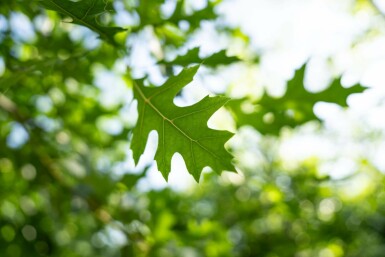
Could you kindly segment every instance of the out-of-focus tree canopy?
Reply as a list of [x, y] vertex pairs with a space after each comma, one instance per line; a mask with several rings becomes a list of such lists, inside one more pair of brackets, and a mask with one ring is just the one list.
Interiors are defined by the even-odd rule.
[[[337, 180], [327, 175], [321, 159], [312, 158], [294, 165], [280, 157], [278, 148], [283, 139], [308, 125], [319, 134], [326, 132], [321, 120], [313, 110], [318, 102], [327, 102], [346, 109], [348, 96], [363, 93], [367, 88], [358, 83], [349, 87], [341, 84], [340, 73], [320, 92], [310, 92], [305, 86], [305, 65], [295, 71], [292, 79], [288, 80], [286, 93], [276, 98], [263, 89], [259, 98], [252, 94], [230, 99], [242, 82], [222, 85], [197, 85], [196, 95], [185, 95], [185, 87], [195, 77], [198, 81], [207, 76], [222, 76], [233, 68], [257, 72], [261, 52], [253, 46], [249, 37], [238, 27], [229, 24], [219, 12], [222, 1], [204, 1], [200, 4], [185, 0], [106, 1], [102, 0], [53, 0], [27, 1], [16, 0], [0, 2], [0, 255], [5, 257], [42, 256], [121, 256], [209, 256], [292, 256], [301, 257], [382, 256], [385, 251], [385, 179], [378, 167], [365, 158], [356, 160], [356, 172]], [[176, 152], [181, 154], [188, 172], [200, 183], [180, 191], [168, 187], [160, 189], [144, 186], [151, 177], [151, 171], [158, 168], [166, 180], [171, 169], [171, 159]], [[367, 1], [350, 1], [352, 12], [367, 10], [380, 18], [381, 8]], [[153, 129], [157, 132], [158, 146], [150, 162], [138, 162], [140, 156], [148, 157], [148, 135]], [[375, 36], [374, 30], [358, 36], [352, 47], [367, 37]], [[371, 141], [380, 140], [383, 132], [369, 131]], [[215, 124], [207, 126], [208, 119], [220, 108]], [[214, 33], [216, 41], [207, 43], [205, 35]], [[202, 51], [204, 45], [215, 46], [216, 51]], [[211, 96], [199, 101], [202, 92], [210, 92]], [[230, 128], [235, 135], [228, 143], [232, 134], [222, 128]], [[174, 173], [184, 168], [174, 164]], [[217, 91], [225, 96], [212, 96]]]

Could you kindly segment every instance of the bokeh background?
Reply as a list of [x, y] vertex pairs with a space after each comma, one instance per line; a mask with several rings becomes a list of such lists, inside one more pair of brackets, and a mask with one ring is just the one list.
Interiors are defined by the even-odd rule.
[[[385, 256], [385, 151], [384, 136], [385, 92], [383, 72], [385, 68], [385, 5], [382, 1], [356, 0], [243, 0], [237, 1], [115, 0], [111, 3], [114, 10], [98, 17], [98, 22], [106, 26], [119, 26], [128, 30], [115, 35], [116, 45], [100, 40], [96, 33], [85, 27], [70, 23], [69, 17], [44, 9], [40, 2], [15, 0], [0, 2], [0, 255], [6, 257], [63, 256], [184, 256], [188, 257], [209, 256], [293, 256], [298, 257]], [[187, 86], [174, 101], [179, 107], [192, 104], [208, 94], [224, 94], [233, 98], [259, 99], [265, 91], [277, 98], [285, 94], [287, 82], [301, 66], [306, 62], [305, 87], [309, 92], [318, 92], [326, 88], [334, 78], [339, 77], [346, 88], [358, 83], [368, 88], [364, 92], [348, 96], [348, 108], [320, 101], [313, 107], [317, 118], [303, 124], [281, 127], [274, 133], [262, 133], [251, 126], [237, 126], [237, 122], [227, 109], [222, 109], [209, 120], [209, 127], [231, 130], [236, 135], [225, 145], [233, 155], [238, 173], [223, 172], [220, 176], [206, 169], [197, 184], [189, 174], [180, 155], [175, 155], [167, 183], [158, 171], [153, 160], [157, 143], [157, 133], [150, 134], [147, 148], [138, 165], [134, 164], [130, 147], [131, 132], [137, 120], [136, 104], [132, 92], [132, 79], [146, 76], [151, 83], [159, 85], [180, 68], [166, 62], [194, 47], [200, 47], [200, 57], [225, 49], [228, 56], [236, 56], [240, 61], [201, 67], [193, 83]]]

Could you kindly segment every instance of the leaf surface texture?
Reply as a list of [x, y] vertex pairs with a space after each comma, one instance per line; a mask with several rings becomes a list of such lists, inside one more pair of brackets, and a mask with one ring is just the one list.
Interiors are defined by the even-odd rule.
[[158, 134], [158, 146], [155, 157], [159, 169], [166, 180], [170, 172], [172, 156], [177, 152], [181, 154], [185, 162], [189, 173], [198, 181], [203, 168], [208, 166], [218, 173], [224, 170], [235, 171], [234, 167], [231, 163], [232, 156], [225, 150], [224, 145], [232, 136], [231, 132], [215, 130], [207, 127], [207, 121], [217, 110], [229, 101], [229, 98], [221, 96], [211, 97], [207, 96], [194, 105], [183, 107], [178, 107], [173, 103], [173, 99], [181, 89], [191, 82], [198, 69], [198, 65], [193, 67], [184, 69], [176, 76], [170, 77], [161, 87], [145, 87], [142, 80], [137, 80], [134, 84], [134, 95], [138, 102], [138, 112], [139, 114], [137, 124], [133, 131], [132, 148], [134, 155], [134, 159], [137, 163], [140, 156], [144, 151], [148, 135], [152, 130], [156, 130]]

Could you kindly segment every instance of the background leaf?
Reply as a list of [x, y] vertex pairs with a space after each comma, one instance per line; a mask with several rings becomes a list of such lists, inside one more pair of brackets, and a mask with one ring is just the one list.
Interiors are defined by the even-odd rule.
[[160, 61], [159, 63], [161, 64], [186, 66], [193, 63], [200, 64], [211, 67], [215, 67], [221, 65], [227, 65], [240, 61], [239, 57], [233, 56], [230, 57], [226, 55], [226, 50], [222, 50], [211, 55], [203, 58], [199, 56], [200, 47], [196, 47], [187, 51], [186, 54], [177, 56], [176, 58], [170, 61]]
[[244, 99], [232, 100], [227, 106], [233, 113], [238, 126], [250, 125], [263, 134], [273, 134], [277, 135], [283, 127], [288, 127], [292, 128], [313, 120], [319, 120], [314, 113], [314, 105], [318, 102], [325, 102], [338, 104], [343, 107], [347, 107], [347, 99], [351, 94], [363, 92], [366, 88], [357, 84], [345, 89], [341, 84], [341, 79], [337, 79], [332, 82], [329, 87], [322, 91], [314, 93], [307, 91], [304, 86], [304, 80], [306, 65], [304, 65], [296, 71], [294, 76], [287, 84], [287, 88], [285, 94], [281, 97], [270, 97], [266, 91], [259, 100], [253, 102], [248, 99]]
[[41, 0], [40, 4], [47, 9], [55, 11], [61, 14], [72, 18], [72, 23], [78, 24], [87, 27], [95, 32], [99, 34], [100, 37], [110, 43], [110, 44], [117, 45], [117, 43], [114, 38], [114, 34], [124, 31], [125, 29], [118, 27], [108, 27], [100, 25], [97, 19], [100, 15], [107, 11], [111, 10], [111, 4], [109, 1], [99, 0], [83, 0], [75, 2], [68, 0]]

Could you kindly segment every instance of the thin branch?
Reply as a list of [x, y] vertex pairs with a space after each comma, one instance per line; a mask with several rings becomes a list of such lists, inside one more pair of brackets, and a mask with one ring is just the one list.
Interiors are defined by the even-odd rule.
[[25, 122], [26, 120], [26, 119], [19, 111], [16, 104], [10, 99], [4, 95], [0, 93], [0, 108], [11, 114], [15, 119], [16, 120], [20, 122]]

